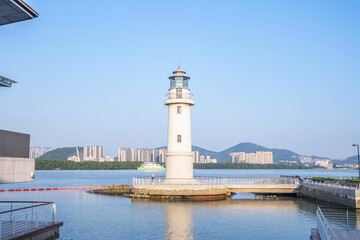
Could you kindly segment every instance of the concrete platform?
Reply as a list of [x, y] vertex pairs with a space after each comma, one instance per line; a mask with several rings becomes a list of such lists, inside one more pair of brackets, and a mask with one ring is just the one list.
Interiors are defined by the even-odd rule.
[[168, 185], [159, 185], [157, 186], [136, 186], [132, 187], [131, 192], [137, 194], [147, 195], [152, 196], [208, 196], [221, 195], [225, 196], [229, 193], [226, 186], [207, 186], [201, 185], [197, 186], [189, 185], [188, 186], [184, 185], [176, 186], [172, 185], [166, 186]]

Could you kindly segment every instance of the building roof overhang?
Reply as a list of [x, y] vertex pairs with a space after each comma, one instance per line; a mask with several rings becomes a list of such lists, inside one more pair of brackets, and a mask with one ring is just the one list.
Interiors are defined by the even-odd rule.
[[13, 83], [17, 83], [16, 81], [6, 78], [0, 75], [0, 87], [11, 87]]
[[39, 16], [40, 15], [27, 4], [22, 0], [0, 0], [0, 26], [16, 22], [18, 22], [35, 18]]

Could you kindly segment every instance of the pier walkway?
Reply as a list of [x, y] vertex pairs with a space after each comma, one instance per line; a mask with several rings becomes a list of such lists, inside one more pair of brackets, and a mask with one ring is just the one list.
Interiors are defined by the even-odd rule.
[[156, 189], [169, 187], [174, 188], [185, 188], [193, 189], [206, 187], [216, 189], [220, 188], [225, 189], [227, 193], [241, 192], [258, 193], [283, 194], [298, 193], [300, 188], [300, 183], [298, 178], [255, 178], [233, 177], [194, 177], [193, 181], [186, 180], [182, 181], [172, 181], [163, 177], [133, 177], [133, 188], [148, 188], [146, 189], [156, 188]]

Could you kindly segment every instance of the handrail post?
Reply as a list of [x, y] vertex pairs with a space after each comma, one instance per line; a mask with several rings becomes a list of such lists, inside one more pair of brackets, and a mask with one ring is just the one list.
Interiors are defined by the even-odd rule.
[[28, 216], [27, 211], [26, 209], [25, 216], [25, 234], [27, 232], [28, 222]]
[[48, 205], [46, 205], [45, 208], [45, 225], [47, 225], [47, 217], [48, 209]]
[[38, 208], [36, 208], [36, 228], [38, 228]]
[[15, 224], [16, 218], [16, 214], [14, 211], [13, 218], [13, 231], [12, 235], [15, 236]]

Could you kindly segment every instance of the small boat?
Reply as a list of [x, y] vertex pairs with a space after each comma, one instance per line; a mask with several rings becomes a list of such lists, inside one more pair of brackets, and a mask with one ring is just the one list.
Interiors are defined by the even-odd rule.
[[144, 171], [164, 171], [165, 169], [165, 167], [159, 164], [152, 162], [146, 162], [141, 165], [141, 166], [137, 168], [137, 170]]

